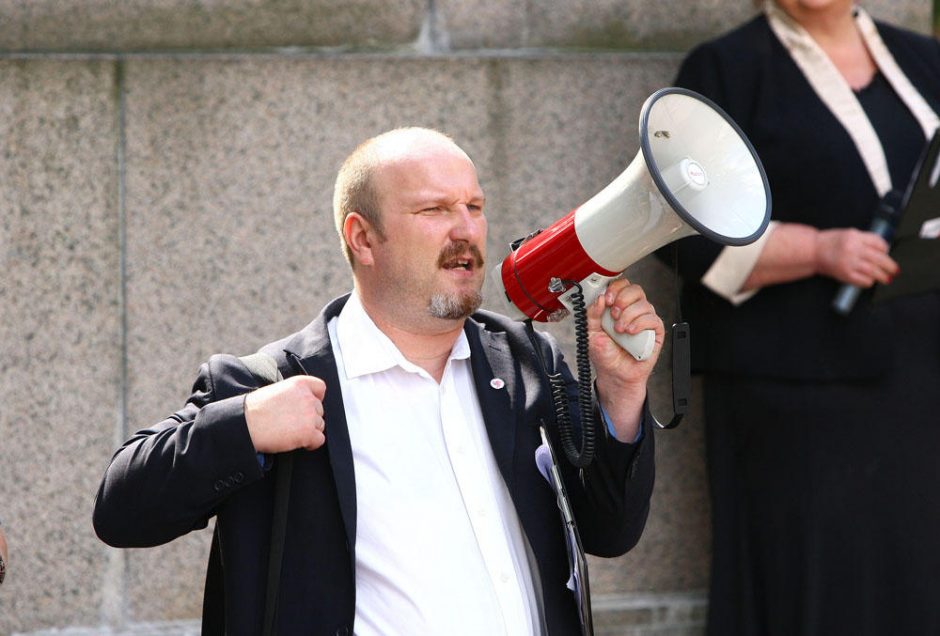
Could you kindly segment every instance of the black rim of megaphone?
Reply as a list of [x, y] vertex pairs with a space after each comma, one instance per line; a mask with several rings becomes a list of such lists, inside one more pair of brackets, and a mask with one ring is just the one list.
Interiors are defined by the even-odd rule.
[[[764, 233], [770, 221], [771, 197], [767, 176], [762, 164], [754, 148], [742, 130], [726, 112], [708, 98], [691, 90], [678, 87], [669, 87], [658, 90], [647, 99], [643, 106], [640, 119], [639, 134], [642, 152], [650, 175], [659, 190], [680, 217], [700, 234], [714, 241], [724, 245], [738, 246], [752, 243]], [[699, 100], [714, 110], [732, 127], [746, 146], [755, 162], [762, 180], [765, 194], [766, 204], [763, 220], [758, 229], [752, 235], [742, 238], [730, 237], [716, 233], [696, 220], [675, 197], [662, 178], [659, 167], [654, 161], [649, 140], [649, 118], [653, 105], [661, 98], [670, 94], [680, 94]]]

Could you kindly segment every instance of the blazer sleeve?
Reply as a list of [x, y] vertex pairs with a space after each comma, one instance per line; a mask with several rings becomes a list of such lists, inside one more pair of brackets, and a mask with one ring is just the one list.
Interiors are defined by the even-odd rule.
[[263, 472], [250, 438], [244, 414], [244, 394], [258, 386], [252, 375], [236, 357], [228, 355], [214, 355], [201, 367], [190, 396], [183, 408], [154, 426], [138, 431], [114, 454], [101, 482], [96, 498], [93, 516], [95, 531], [104, 542], [115, 547], [150, 547], [168, 542], [193, 530], [204, 528], [218, 507], [232, 494], [263, 477]]
[[[564, 482], [572, 505], [585, 551], [598, 556], [613, 557], [624, 554], [637, 543], [643, 531], [648, 515], [654, 480], [654, 436], [651, 424], [652, 416], [644, 404], [641, 440], [633, 444], [621, 442], [610, 436], [599, 409], [595, 404], [594, 415], [596, 448], [594, 462], [583, 471], [583, 475], [565, 459], [557, 433], [552, 426], [552, 436]], [[578, 404], [578, 385], [555, 342], [545, 338], [554, 359], [554, 368], [560, 370], [566, 381], [571, 416], [579, 436], [581, 425]]]

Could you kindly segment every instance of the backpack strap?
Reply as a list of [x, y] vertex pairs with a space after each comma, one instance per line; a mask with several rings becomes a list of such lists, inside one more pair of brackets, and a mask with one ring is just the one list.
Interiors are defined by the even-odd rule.
[[[277, 601], [284, 548], [287, 522], [287, 515], [294, 453], [281, 454], [276, 472], [274, 501], [264, 611], [263, 636], [273, 636], [276, 632]], [[239, 358], [262, 386], [283, 380], [283, 376], [278, 367], [276, 360], [268, 354], [260, 352]]]
[[239, 359], [248, 369], [259, 383], [262, 386], [280, 381], [284, 379], [278, 367], [276, 360], [268, 354], [259, 351], [253, 354], [240, 357]]

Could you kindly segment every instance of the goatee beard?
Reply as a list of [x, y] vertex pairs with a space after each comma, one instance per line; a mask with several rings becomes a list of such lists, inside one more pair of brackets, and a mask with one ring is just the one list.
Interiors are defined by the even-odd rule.
[[[457, 320], [467, 318], [482, 305], [482, 293], [478, 290], [452, 294], [442, 293], [436, 293], [431, 296], [428, 307], [429, 314], [433, 317], [448, 320]], [[484, 264], [484, 259], [481, 252], [477, 246], [471, 245], [466, 241], [459, 241], [448, 244], [441, 252], [438, 261], [438, 266], [442, 268], [457, 266], [456, 260], [468, 252], [472, 268], [477, 269], [482, 268]]]
[[467, 318], [479, 308], [483, 299], [482, 294], [478, 291], [470, 291], [463, 294], [435, 294], [431, 297], [428, 308], [430, 315], [436, 318], [450, 320], [455, 320]]

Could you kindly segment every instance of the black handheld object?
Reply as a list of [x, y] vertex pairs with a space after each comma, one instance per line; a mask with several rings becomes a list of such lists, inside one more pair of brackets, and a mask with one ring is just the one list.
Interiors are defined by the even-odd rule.
[[[891, 190], [879, 201], [869, 231], [878, 235], [890, 243], [900, 216], [902, 201], [902, 193], [897, 190]], [[839, 314], [845, 316], [851, 312], [862, 290], [859, 286], [844, 284], [839, 289], [832, 303], [832, 309]]]
[[940, 289], [940, 238], [932, 228], [940, 216], [940, 133], [938, 131], [927, 145], [914, 172], [903, 203], [901, 218], [894, 232], [891, 249], [891, 256], [898, 264], [901, 270], [891, 284], [877, 286], [872, 301], [879, 302], [903, 296], [922, 294]]

